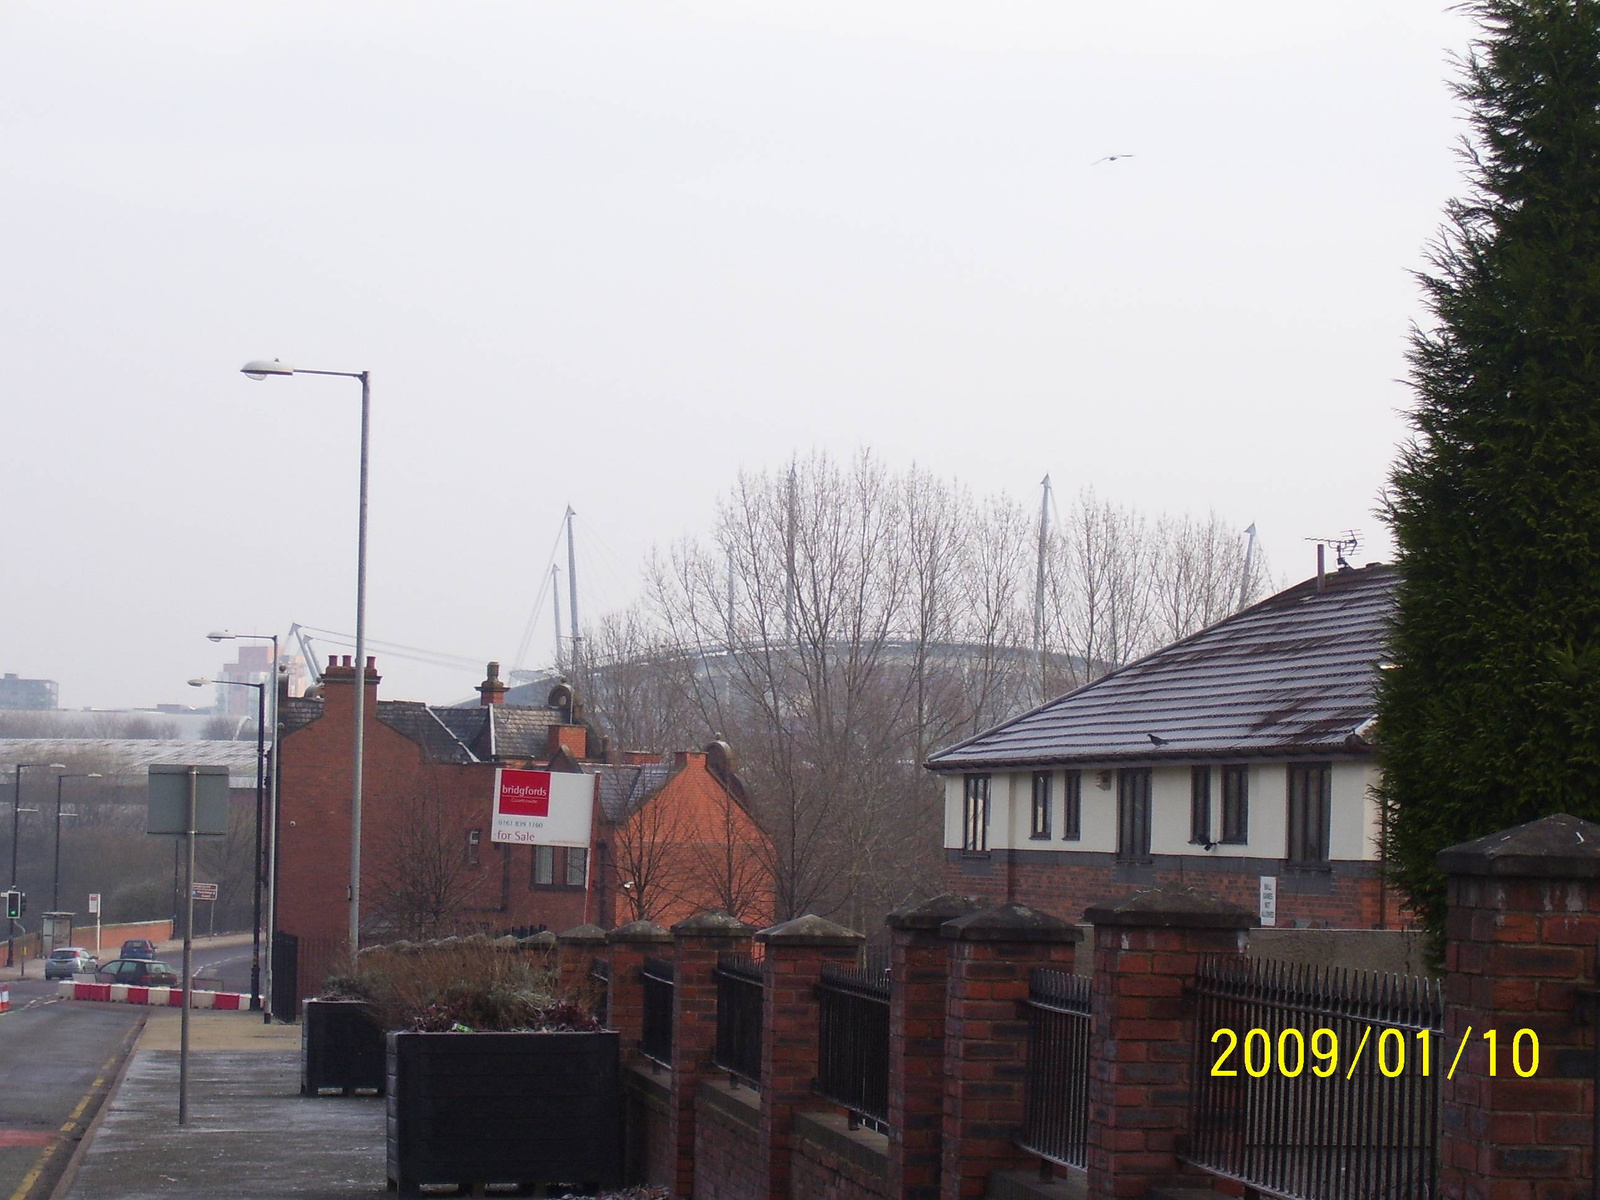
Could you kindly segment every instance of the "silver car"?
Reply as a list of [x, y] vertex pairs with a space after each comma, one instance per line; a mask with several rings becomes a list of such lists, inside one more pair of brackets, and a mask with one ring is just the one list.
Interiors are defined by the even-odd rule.
[[46, 980], [57, 979], [69, 979], [79, 973], [92, 973], [98, 969], [97, 958], [86, 949], [81, 947], [57, 947], [46, 961], [44, 971]]

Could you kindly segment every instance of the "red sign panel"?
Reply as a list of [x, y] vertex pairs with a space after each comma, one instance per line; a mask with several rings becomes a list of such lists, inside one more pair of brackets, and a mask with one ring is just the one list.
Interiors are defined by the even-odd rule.
[[508, 816], [545, 817], [549, 816], [550, 794], [550, 772], [503, 769], [500, 773], [497, 813]]

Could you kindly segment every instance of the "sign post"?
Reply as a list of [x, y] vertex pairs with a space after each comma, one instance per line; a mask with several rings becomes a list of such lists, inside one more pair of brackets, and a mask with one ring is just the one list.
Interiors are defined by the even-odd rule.
[[98, 959], [102, 951], [101, 938], [102, 921], [101, 912], [101, 894], [92, 892], [89, 896], [89, 912], [95, 916], [96, 926], [96, 958]]
[[178, 1124], [186, 1125], [188, 1113], [187, 1095], [190, 1015], [192, 1004], [192, 948], [194, 897], [195, 838], [202, 835], [225, 835], [227, 831], [228, 775], [226, 766], [164, 766], [149, 767], [149, 801], [147, 825], [148, 834], [183, 834], [186, 844], [184, 890], [187, 897], [183, 936]]

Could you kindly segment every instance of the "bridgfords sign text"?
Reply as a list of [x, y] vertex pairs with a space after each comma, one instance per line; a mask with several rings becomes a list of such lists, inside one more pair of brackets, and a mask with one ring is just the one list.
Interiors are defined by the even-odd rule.
[[594, 779], [586, 774], [508, 769], [496, 770], [491, 842], [586, 847], [590, 842]]

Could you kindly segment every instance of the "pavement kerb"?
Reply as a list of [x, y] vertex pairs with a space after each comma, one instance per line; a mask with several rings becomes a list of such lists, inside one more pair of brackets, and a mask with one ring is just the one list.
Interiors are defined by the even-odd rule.
[[92, 1142], [128, 1071], [148, 1023], [149, 1013], [143, 1013], [135, 1035], [125, 1041], [121, 1061], [114, 1077], [102, 1095], [90, 1122], [79, 1139], [49, 1194], [49, 1200], [54, 1200], [67, 1194], [83, 1158]]

